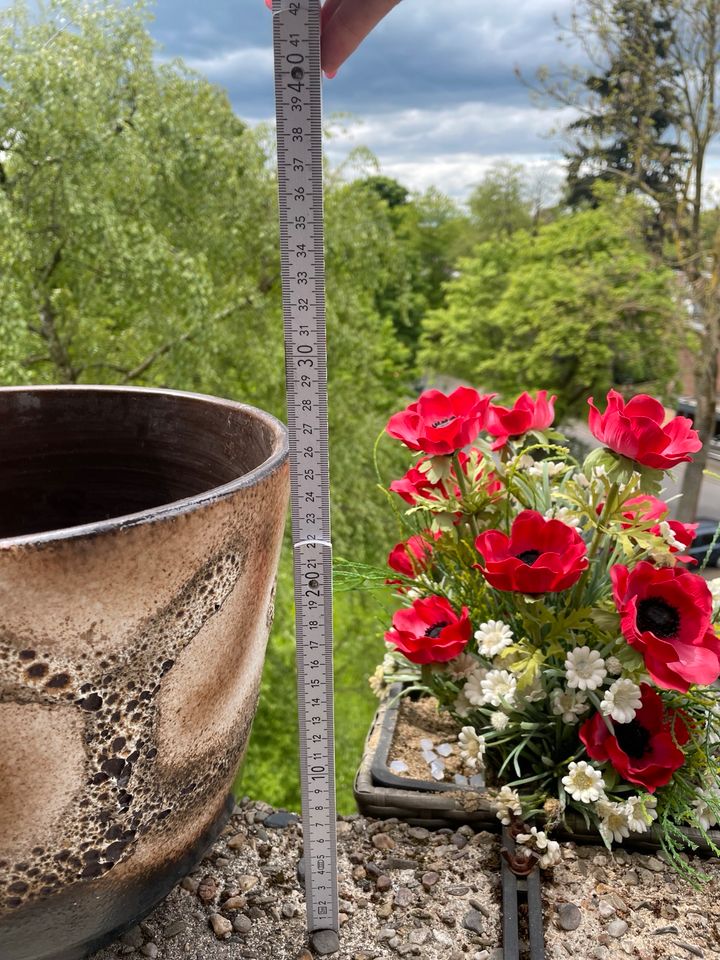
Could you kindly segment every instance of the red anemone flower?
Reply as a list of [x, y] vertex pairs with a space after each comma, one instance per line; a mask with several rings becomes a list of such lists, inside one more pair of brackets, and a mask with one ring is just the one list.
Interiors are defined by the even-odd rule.
[[628, 499], [623, 505], [623, 516], [632, 522], [665, 519], [669, 511], [669, 507], [663, 500], [648, 494], [642, 495]]
[[[675, 539], [681, 544], [683, 549], [687, 549], [694, 540], [698, 523], [687, 524], [680, 521], [668, 519], [669, 507], [665, 502], [649, 494], [628, 499], [623, 506], [623, 516], [628, 519], [631, 523], [622, 525], [627, 528], [634, 522], [645, 522], [656, 519], [660, 521], [666, 521]], [[650, 528], [649, 532], [658, 537], [662, 537], [662, 532], [659, 523]], [[683, 562], [695, 564], [696, 560], [690, 557], [678, 557]], [[676, 553], [682, 548], [670, 546], [670, 553]]]
[[589, 426], [593, 435], [611, 450], [649, 468], [660, 470], [668, 470], [680, 463], [691, 460], [691, 454], [701, 449], [702, 444], [689, 419], [677, 415], [664, 425], [665, 410], [658, 400], [646, 395], [636, 395], [627, 404], [616, 390], [610, 390], [607, 396], [607, 406], [604, 414], [600, 414], [591, 397], [588, 401], [590, 407]]
[[660, 687], [686, 692], [692, 684], [709, 685], [720, 677], [720, 642], [711, 624], [712, 610], [712, 596], [705, 580], [681, 567], [657, 567], [647, 561], [639, 561], [632, 571], [621, 565], [614, 565], [610, 571], [615, 603], [621, 616], [621, 629], [628, 643], [642, 654], [650, 677]]
[[434, 389], [425, 392], [404, 410], [391, 416], [386, 428], [387, 432], [413, 450], [419, 450], [431, 456], [449, 455], [474, 441], [485, 426], [486, 415], [491, 396], [481, 395], [473, 388], [459, 387], [448, 396]]
[[[448, 499], [452, 496], [458, 499], [462, 496], [458, 485], [454, 466], [451, 467], [450, 480], [433, 483], [429, 480], [426, 473], [420, 469], [420, 465], [427, 461], [428, 457], [421, 457], [406, 473], [402, 478], [391, 482], [389, 489], [411, 505], [415, 505], [420, 498], [436, 501]], [[489, 498], [493, 498], [503, 491], [503, 484], [492, 470], [485, 473], [485, 464], [479, 455], [474, 476], [468, 476], [470, 455], [475, 451], [471, 448], [468, 454], [461, 450], [458, 454], [458, 459], [466, 479], [475, 487], [482, 483]]]
[[421, 665], [452, 660], [462, 652], [469, 642], [472, 630], [467, 607], [463, 607], [459, 616], [446, 599], [436, 596], [414, 600], [411, 607], [398, 610], [393, 616], [392, 629], [385, 633], [386, 641], [394, 645], [409, 661]]
[[389, 487], [391, 491], [396, 493], [406, 502], [413, 505], [417, 502], [418, 498], [433, 500], [448, 499], [448, 494], [442, 481], [434, 483], [429, 480], [427, 474], [419, 470], [419, 465], [428, 459], [424, 457], [418, 460], [416, 466], [411, 466], [402, 478], [392, 481]]
[[675, 772], [685, 763], [685, 755], [679, 747], [687, 743], [690, 735], [681, 713], [669, 713], [666, 717], [661, 696], [647, 684], [641, 684], [642, 705], [630, 723], [613, 723], [614, 735], [610, 733], [604, 717], [597, 713], [583, 723], [579, 735], [591, 759], [601, 762], [608, 761], [624, 780], [645, 788], [650, 793], [667, 784]]
[[[407, 540], [396, 544], [389, 554], [387, 562], [389, 567], [399, 573], [410, 578], [415, 577], [417, 573], [426, 567], [432, 553], [432, 545], [422, 535], [413, 535]], [[436, 541], [441, 535], [439, 530], [433, 534], [427, 532]], [[392, 584], [400, 581], [387, 581]]]
[[525, 391], [510, 409], [500, 405], [491, 404], [488, 409], [486, 429], [496, 439], [492, 446], [493, 451], [502, 448], [508, 441], [524, 434], [531, 430], [545, 430], [552, 424], [554, 417], [554, 403], [557, 398], [553, 396], [548, 400], [546, 390], [540, 390], [535, 400]]
[[537, 511], [525, 510], [516, 517], [512, 524], [510, 536], [496, 530], [485, 531], [476, 538], [475, 545], [483, 558], [485, 564], [474, 564], [495, 589], [533, 594], [562, 591], [575, 584], [588, 565], [586, 546], [578, 531], [557, 519], [546, 519]]

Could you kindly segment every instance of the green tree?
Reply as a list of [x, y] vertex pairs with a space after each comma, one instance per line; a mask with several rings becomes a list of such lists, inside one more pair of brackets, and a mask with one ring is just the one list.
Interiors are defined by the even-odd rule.
[[389, 255], [385, 267], [386, 281], [377, 293], [376, 304], [379, 312], [392, 318], [397, 336], [408, 350], [410, 364], [414, 360], [422, 319], [426, 312], [441, 305], [444, 297], [443, 285], [451, 276], [458, 257], [472, 246], [472, 233], [469, 220], [454, 201], [433, 187], [424, 192], [413, 194], [397, 181], [387, 177], [376, 175], [361, 180], [357, 184], [369, 194], [361, 202], [375, 204], [379, 200], [386, 206], [388, 233], [384, 240], [384, 246]]
[[447, 286], [447, 307], [429, 314], [424, 327], [420, 360], [429, 370], [450, 374], [511, 397], [524, 389], [546, 388], [559, 395], [559, 414], [584, 412], [587, 395], [602, 396], [609, 387], [636, 384], [665, 395], [674, 373], [678, 331], [675, 281], [670, 270], [656, 264], [644, 245], [642, 207], [631, 198], [607, 198], [598, 208], [569, 215], [539, 229], [535, 236], [521, 230], [508, 239], [480, 244], [473, 257], [460, 260], [458, 277]]
[[650, 196], [657, 205], [656, 232], [660, 241], [675, 218], [685, 159], [683, 149], [678, 142], [677, 124], [680, 111], [679, 95], [671, 53], [674, 19], [672, 4], [665, 0], [613, 0], [609, 3], [591, 0], [585, 6], [583, 18], [578, 15], [577, 33], [582, 33], [587, 51], [594, 52], [593, 39], [602, 35], [601, 55], [591, 64], [581, 82], [586, 91], [580, 118], [569, 124], [568, 133], [575, 146], [568, 152], [567, 201], [571, 206], [595, 202], [593, 188], [598, 181], [611, 182], [618, 188]]
[[507, 163], [498, 163], [489, 169], [480, 182], [471, 192], [469, 200], [470, 217], [475, 239], [481, 242], [495, 238], [509, 237], [518, 230], [531, 228], [533, 221], [533, 213], [530, 193], [528, 173], [522, 165]]
[[[663, 251], [667, 262], [682, 273], [698, 330], [694, 376], [696, 404], [695, 423], [704, 446], [684, 471], [677, 518], [690, 522], [695, 516], [711, 442], [716, 430], [718, 355], [720, 347], [720, 235], [709, 236], [702, 222], [702, 208], [706, 199], [708, 155], [720, 129], [720, 0], [577, 0], [569, 34], [579, 42], [600, 75], [612, 75], [618, 54], [627, 48], [631, 35], [647, 38], [637, 49], [643, 51], [644, 67], [636, 62], [608, 88], [605, 133], [619, 142], [627, 141], [631, 173], [621, 164], [604, 167], [626, 186], [641, 190], [658, 213], [665, 236], [670, 238]], [[559, 80], [543, 72], [539, 78], [542, 91], [556, 102], [592, 113], [592, 93], [583, 82], [589, 71], [584, 66], [564, 70]], [[655, 122], [656, 110], [661, 110], [661, 124]], [[672, 204], [673, 191], [678, 201]]]
[[[4, 135], [0, 196], [9, 215], [0, 226], [0, 241], [8, 261], [0, 281], [3, 302], [11, 300], [16, 329], [2, 369], [5, 379], [20, 364], [34, 380], [153, 382], [167, 373], [166, 357], [175, 350], [174, 363], [181, 362], [189, 344], [202, 342], [214, 330], [238, 325], [275, 283], [272, 222], [273, 184], [263, 169], [265, 157], [245, 125], [234, 116], [225, 94], [179, 64], [155, 65], [143, 5], [88, 7], [65, 0], [50, 5], [47, 18], [31, 18], [24, 5], [16, 5], [0, 16], [0, 58], [3, 64], [0, 122]], [[203, 374], [193, 361], [185, 370], [199, 380]], [[243, 231], [243, 223], [265, 225], [256, 231]], [[62, 30], [60, 16], [72, 25]]]

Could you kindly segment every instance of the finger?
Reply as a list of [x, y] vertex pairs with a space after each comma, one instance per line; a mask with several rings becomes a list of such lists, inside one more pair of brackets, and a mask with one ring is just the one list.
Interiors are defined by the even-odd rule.
[[322, 65], [324, 70], [329, 73], [335, 72], [357, 47], [378, 22], [397, 4], [399, 0], [340, 0], [334, 0], [334, 10], [324, 27], [321, 39], [322, 49]]
[[325, 28], [334, 15], [338, 8], [345, 0], [325, 0], [322, 6], [321, 13], [321, 19], [322, 27]]

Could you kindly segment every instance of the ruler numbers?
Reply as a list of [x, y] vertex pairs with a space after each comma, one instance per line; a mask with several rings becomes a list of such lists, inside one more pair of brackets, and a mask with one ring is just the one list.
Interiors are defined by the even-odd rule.
[[291, 487], [297, 650], [298, 692], [306, 895], [309, 930], [338, 929], [332, 662], [332, 554], [330, 538], [322, 184], [322, 131], [319, 0], [273, 0], [273, 21], [281, 255]]

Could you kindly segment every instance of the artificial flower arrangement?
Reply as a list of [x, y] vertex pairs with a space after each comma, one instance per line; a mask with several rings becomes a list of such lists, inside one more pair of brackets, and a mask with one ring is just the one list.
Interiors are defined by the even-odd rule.
[[552, 429], [555, 396], [524, 394], [509, 408], [471, 388], [460, 387], [448, 395], [432, 389], [390, 419], [386, 431], [417, 457], [405, 475], [388, 486], [410, 535], [389, 553], [390, 580], [401, 603], [385, 636], [390, 652], [379, 671], [385, 683], [400, 678], [435, 696], [462, 726], [458, 746], [469, 770], [487, 767], [494, 777], [497, 816], [505, 823], [543, 814], [546, 830], [534, 828], [519, 839], [543, 868], [559, 861], [559, 847], [546, 834], [572, 809], [597, 828], [607, 846], [656, 825], [663, 846], [680, 871], [690, 872], [681, 849], [693, 843], [681, 827], [694, 827], [720, 855], [709, 830], [720, 820], [720, 641], [717, 623], [720, 598], [682, 553], [693, 540], [695, 525], [671, 521], [667, 504], [658, 498], [665, 472], [690, 458], [702, 446], [690, 420], [678, 416], [666, 423], [663, 405], [645, 394], [626, 400], [612, 389], [602, 414], [590, 398], [589, 428], [602, 445], [580, 463], [573, 458], [563, 436]]

